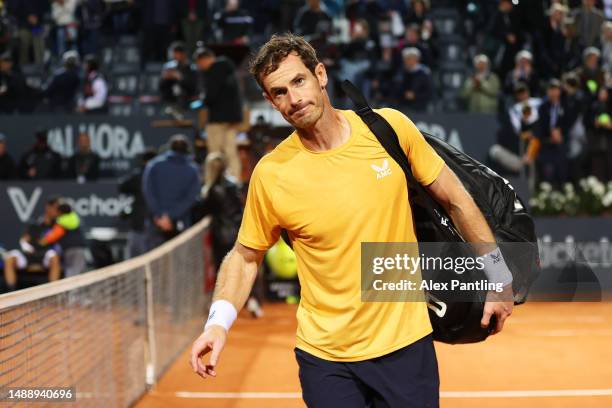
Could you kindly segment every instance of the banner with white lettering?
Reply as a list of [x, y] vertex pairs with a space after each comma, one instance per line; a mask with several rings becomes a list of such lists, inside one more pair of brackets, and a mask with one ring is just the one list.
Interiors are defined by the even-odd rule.
[[124, 173], [131, 168], [138, 155], [144, 151], [146, 147], [153, 147], [157, 148], [168, 141], [169, 137], [177, 133], [182, 133], [191, 138], [195, 130], [187, 128], [156, 128], [151, 125], [152, 118], [143, 116], [118, 117], [101, 115], [97, 116], [69, 115], [23, 115], [19, 116], [2, 116], [0, 122], [0, 131], [6, 135], [8, 143], [8, 150], [16, 162], [34, 144], [34, 135], [37, 130], [44, 129], [48, 131], [48, 141], [51, 148], [66, 158], [72, 156], [77, 148], [77, 140], [79, 133], [84, 132], [90, 136], [92, 150], [101, 157], [100, 172], [102, 177], [111, 177]]
[[78, 184], [73, 182], [22, 182], [10, 183], [0, 183], [0, 214], [2, 214], [2, 221], [0, 231], [0, 246], [6, 249], [15, 248], [21, 235], [25, 230], [28, 224], [35, 221], [43, 215], [45, 202], [52, 196], [62, 197], [71, 204], [74, 209], [81, 217], [83, 226], [86, 230], [93, 227], [110, 227], [125, 228], [125, 224], [121, 220], [121, 215], [125, 212], [130, 210], [133, 202], [133, 197], [118, 193], [118, 187], [116, 182], [105, 182]]

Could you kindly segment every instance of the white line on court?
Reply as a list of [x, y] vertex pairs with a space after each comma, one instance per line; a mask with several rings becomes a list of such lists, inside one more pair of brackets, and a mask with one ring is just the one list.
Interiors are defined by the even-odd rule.
[[[443, 391], [439, 394], [441, 398], [521, 398], [544, 397], [567, 397], [590, 396], [612, 396], [612, 389], [578, 389], [574, 390], [526, 390], [504, 391]], [[297, 399], [302, 397], [301, 393], [297, 392], [198, 392], [180, 391], [172, 393], [163, 393], [152, 391], [148, 395], [167, 396], [173, 396], [179, 398], [202, 399]]]

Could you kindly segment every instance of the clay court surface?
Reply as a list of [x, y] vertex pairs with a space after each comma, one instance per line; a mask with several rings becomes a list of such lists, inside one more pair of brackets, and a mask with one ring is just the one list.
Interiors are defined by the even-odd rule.
[[[612, 407], [612, 303], [529, 303], [516, 308], [503, 332], [480, 344], [452, 346], [436, 343], [441, 377], [441, 406], [450, 408], [469, 407], [581, 407]], [[300, 394], [297, 365], [293, 356], [296, 305], [270, 304], [265, 307], [265, 317], [255, 321], [243, 313], [233, 327], [218, 366], [216, 378], [203, 380], [192, 372], [188, 363], [190, 350], [185, 350], [152, 390], [136, 404], [137, 408], [186, 407], [236, 408], [243, 407], [304, 407]]]

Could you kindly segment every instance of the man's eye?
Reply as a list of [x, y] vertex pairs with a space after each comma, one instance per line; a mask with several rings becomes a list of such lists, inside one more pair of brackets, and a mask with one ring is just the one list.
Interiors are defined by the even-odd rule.
[[303, 79], [305, 78], [300, 78], [296, 80], [296, 84], [299, 85], [303, 84], [305, 80]]

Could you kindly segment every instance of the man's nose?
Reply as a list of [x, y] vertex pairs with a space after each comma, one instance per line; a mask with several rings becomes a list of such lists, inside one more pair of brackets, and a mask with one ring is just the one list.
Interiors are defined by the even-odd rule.
[[293, 106], [298, 106], [301, 102], [301, 96], [298, 92], [290, 90], [288, 90], [288, 95], [290, 103]]

